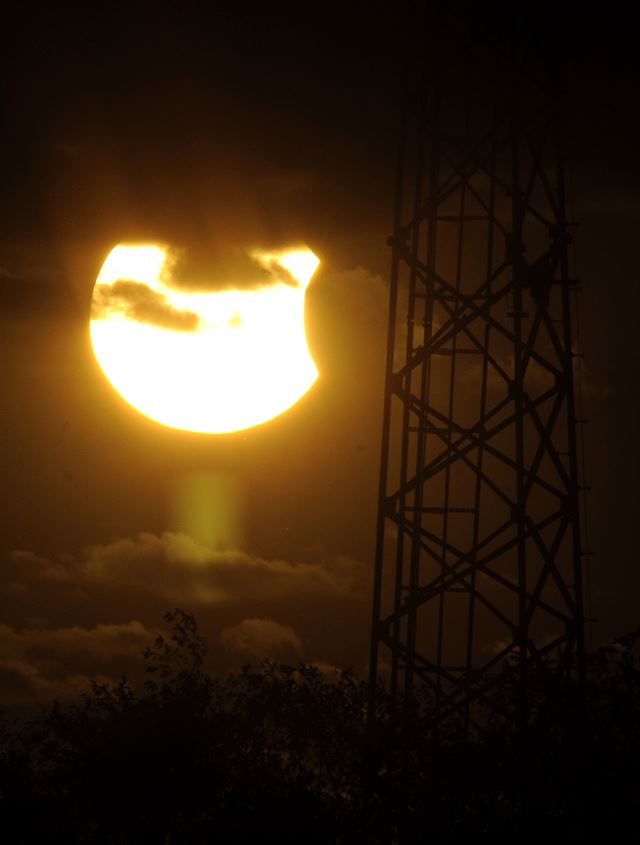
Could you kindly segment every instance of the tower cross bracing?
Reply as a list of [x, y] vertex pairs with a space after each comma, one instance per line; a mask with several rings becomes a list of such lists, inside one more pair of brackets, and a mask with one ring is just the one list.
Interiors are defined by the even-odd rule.
[[517, 678], [522, 718], [527, 720], [527, 677], [534, 665], [554, 665], [560, 673], [580, 672], [584, 662], [581, 558], [572, 318], [575, 281], [571, 276], [563, 165], [558, 65], [552, 49], [516, 19], [501, 20], [480, 3], [473, 14], [456, 16], [456, 4], [434, 3], [414, 23], [406, 48], [410, 51], [405, 123], [398, 165], [396, 203], [391, 248], [391, 286], [371, 652], [371, 683], [387, 678], [393, 697], [410, 703], [419, 684], [429, 694], [435, 719], [460, 715], [468, 729], [481, 728], [482, 708], [496, 706], [490, 691], [507, 675]]

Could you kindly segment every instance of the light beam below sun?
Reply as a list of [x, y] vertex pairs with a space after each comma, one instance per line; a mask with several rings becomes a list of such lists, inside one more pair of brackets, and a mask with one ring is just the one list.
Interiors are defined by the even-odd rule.
[[117, 245], [106, 258], [94, 287], [90, 333], [95, 356], [112, 386], [139, 412], [167, 426], [201, 433], [223, 433], [236, 431], [263, 423], [287, 410], [306, 393], [319, 375], [307, 346], [304, 324], [304, 292], [320, 261], [310, 250], [301, 248], [271, 252], [253, 251], [250, 257], [271, 270], [272, 278], [262, 287], [246, 290], [236, 289], [190, 292], [171, 286], [172, 254], [166, 245]]

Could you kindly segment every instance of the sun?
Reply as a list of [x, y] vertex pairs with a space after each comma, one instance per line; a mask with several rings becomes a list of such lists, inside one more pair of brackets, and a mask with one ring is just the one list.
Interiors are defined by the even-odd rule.
[[96, 359], [110, 383], [126, 401], [146, 416], [169, 427], [204, 433], [219, 434], [242, 430], [269, 421], [295, 404], [317, 380], [318, 372], [307, 345], [304, 324], [305, 291], [320, 261], [306, 246], [272, 251], [253, 249], [248, 254], [263, 275], [253, 286], [189, 288], [174, 282], [175, 252], [164, 244], [118, 244], [107, 256], [95, 283], [89, 331]]

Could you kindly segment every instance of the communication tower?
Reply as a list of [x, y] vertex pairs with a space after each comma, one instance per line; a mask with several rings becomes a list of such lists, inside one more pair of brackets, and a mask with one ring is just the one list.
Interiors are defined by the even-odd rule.
[[468, 729], [482, 729], [480, 713], [502, 678], [516, 678], [522, 718], [527, 720], [527, 678], [535, 664], [555, 665], [561, 674], [584, 672], [584, 626], [577, 446], [572, 327], [575, 279], [571, 278], [560, 125], [562, 108], [558, 67], [553, 47], [512, 9], [507, 19], [485, 4], [420, 3], [404, 48], [408, 53], [407, 103], [399, 157], [393, 232], [389, 324], [372, 629], [370, 682], [373, 696], [377, 679], [387, 676], [393, 698], [410, 703], [419, 684], [431, 691], [434, 719], [459, 715]]

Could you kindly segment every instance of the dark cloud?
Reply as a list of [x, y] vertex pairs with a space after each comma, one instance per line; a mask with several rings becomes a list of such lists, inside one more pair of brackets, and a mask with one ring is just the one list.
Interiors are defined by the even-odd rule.
[[[297, 282], [274, 258], [264, 263], [252, 257], [246, 248], [218, 247], [209, 243], [191, 245], [174, 251], [174, 262], [171, 277], [165, 282], [178, 290], [189, 291], [210, 292], [233, 289], [240, 290], [252, 290], [278, 282], [297, 286]], [[278, 249], [282, 248], [282, 244], [278, 244]]]
[[210, 245], [194, 244], [175, 251], [175, 261], [170, 279], [166, 282], [180, 291], [213, 291], [231, 289], [254, 289], [265, 285], [272, 281], [267, 270], [255, 262], [243, 249], [219, 249]]
[[24, 551], [13, 552], [10, 563], [12, 570], [8, 580], [14, 592], [19, 589], [33, 590], [51, 589], [56, 582], [61, 589], [93, 591], [110, 584], [131, 591], [139, 590], [155, 595], [167, 604], [222, 604], [240, 600], [274, 600], [292, 596], [347, 596], [359, 591], [364, 574], [364, 566], [349, 557], [341, 556], [316, 564], [267, 559], [239, 550], [211, 551], [183, 534], [165, 532], [159, 535], [147, 533], [91, 548], [79, 559], [68, 556], [51, 561]]
[[54, 628], [50, 627], [16, 628], [0, 624], [0, 687], [2, 691], [2, 706], [7, 707], [23, 706], [54, 699], [71, 699], [88, 690], [92, 680], [100, 682], [112, 682], [128, 669], [135, 670], [145, 647], [159, 633], [157, 629], [147, 628], [140, 622], [135, 620], [124, 624], [101, 624], [91, 627], [71, 626]]
[[147, 323], [166, 329], [189, 332], [197, 329], [200, 321], [198, 315], [190, 311], [176, 309], [168, 303], [167, 298], [147, 285], [133, 280], [122, 279], [110, 284], [101, 284], [96, 286], [92, 305], [92, 319], [98, 319], [110, 313], [120, 313], [137, 322]]
[[294, 629], [270, 619], [253, 618], [244, 620], [237, 625], [224, 628], [221, 632], [221, 640], [226, 649], [232, 652], [255, 657], [259, 659], [289, 659], [293, 657], [299, 658], [302, 652], [302, 641]]

